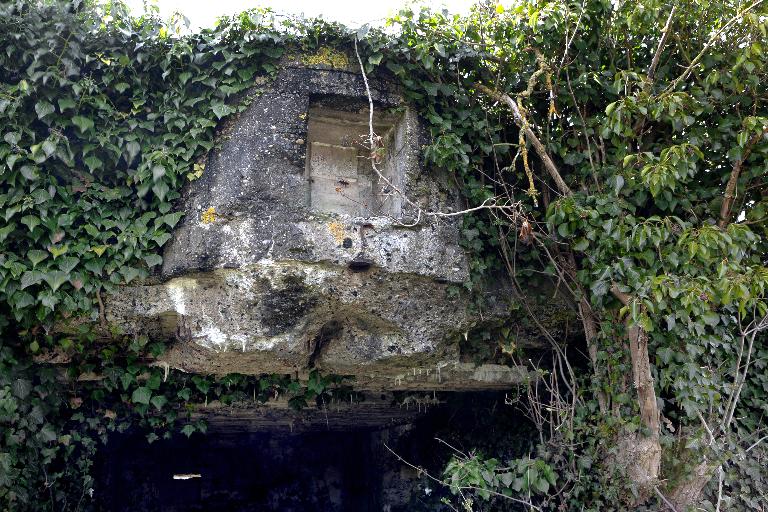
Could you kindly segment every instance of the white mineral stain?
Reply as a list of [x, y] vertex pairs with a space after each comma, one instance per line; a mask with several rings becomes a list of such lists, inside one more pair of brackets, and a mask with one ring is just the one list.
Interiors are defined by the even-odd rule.
[[227, 335], [223, 332], [215, 325], [210, 324], [200, 330], [200, 336], [204, 336], [209, 342], [217, 346], [217, 348], [222, 348], [226, 349]]
[[170, 297], [174, 305], [174, 308], [177, 313], [181, 315], [186, 315], [186, 308], [184, 294], [184, 287], [176, 282], [172, 281], [168, 283], [167, 288]]

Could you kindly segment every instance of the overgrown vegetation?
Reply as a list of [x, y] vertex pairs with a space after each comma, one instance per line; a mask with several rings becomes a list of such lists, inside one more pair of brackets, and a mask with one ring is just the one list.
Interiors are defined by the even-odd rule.
[[[221, 23], [216, 29], [182, 37], [154, 18], [131, 19], [117, 2], [108, 5], [3, 3], [0, 9], [0, 108], [3, 136], [0, 146], [0, 443], [0, 503], [8, 510], [88, 509], [91, 458], [107, 431], [137, 425], [148, 429], [148, 436], [166, 435], [189, 404], [211, 397], [228, 400], [255, 392], [264, 398], [285, 390], [305, 401], [327, 392], [339, 383], [316, 375], [304, 385], [282, 377], [209, 379], [179, 376], [148, 365], [163, 345], [106, 332], [100, 312], [101, 294], [148, 275], [161, 262], [160, 251], [180, 217], [172, 205], [198, 158], [212, 148], [217, 121], [246, 107], [256, 77], [272, 76], [288, 46], [316, 54], [323, 45], [350, 52], [356, 40], [368, 73], [388, 74], [399, 82], [432, 131], [426, 161], [455, 174], [469, 207], [504, 204], [510, 208], [480, 210], [464, 217], [464, 243], [472, 257], [473, 289], [491, 272], [506, 271], [526, 308], [524, 287], [551, 280], [579, 314], [591, 372], [577, 375], [572, 365], [575, 352], [540, 326], [556, 357], [555, 371], [529, 386], [521, 402], [541, 429], [532, 457], [509, 462], [459, 456], [446, 469], [445, 480], [465, 510], [493, 509], [507, 496], [542, 510], [613, 510], [646, 509], [765, 510], [767, 397], [766, 292], [768, 107], [765, 48], [768, 8], [761, 2], [688, 2], [674, 8], [653, 0], [625, 3], [596, 0], [547, 2], [530, 0], [508, 7], [483, 3], [465, 18], [427, 11], [400, 13], [387, 33], [365, 29], [353, 33], [319, 21], [294, 21], [254, 11]], [[65, 354], [66, 372], [42, 361], [42, 354]]]
[[[146, 429], [149, 442], [178, 430], [186, 434], [206, 430], [203, 422], [186, 420], [195, 403], [288, 396], [297, 409], [315, 400], [328, 402], [330, 393], [342, 391], [341, 378], [314, 373], [303, 383], [286, 376], [193, 376], [151, 365], [168, 340], [129, 339], [107, 325], [103, 315], [102, 294], [113, 293], [120, 286], [146, 277], [163, 261], [159, 253], [182, 214], [172, 210], [183, 184], [200, 170], [195, 161], [213, 147], [217, 121], [246, 107], [256, 76], [270, 78], [288, 42], [303, 35], [289, 35], [256, 13], [220, 26], [218, 30], [184, 38], [170, 38], [171, 29], [153, 18], [131, 19], [118, 2], [105, 7], [66, 1], [42, 7], [23, 1], [0, 6], [0, 115], [2, 119], [0, 210], [0, 462], [0, 507], [4, 510], [83, 510], [92, 507], [93, 479], [90, 470], [94, 454], [109, 433], [132, 427]], [[66, 361], [65, 365], [47, 365], [50, 360]]]

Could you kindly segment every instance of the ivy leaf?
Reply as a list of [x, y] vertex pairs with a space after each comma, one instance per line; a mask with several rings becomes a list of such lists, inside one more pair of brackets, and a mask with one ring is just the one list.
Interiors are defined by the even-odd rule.
[[128, 164], [130, 165], [139, 153], [141, 147], [139, 143], [135, 141], [130, 141], [126, 143], [125, 150], [128, 156], [126, 159]]
[[37, 436], [41, 441], [45, 443], [55, 441], [58, 439], [58, 435], [51, 424], [45, 424], [38, 432]]
[[599, 297], [606, 295], [608, 291], [608, 282], [604, 280], [597, 280], [592, 283], [590, 287], [591, 292], [596, 296]]
[[586, 250], [589, 246], [589, 241], [585, 238], [580, 238], [573, 246], [574, 250], [582, 252]]
[[141, 270], [133, 267], [124, 267], [120, 269], [120, 274], [124, 276], [124, 281], [127, 285], [129, 283], [141, 274]]
[[32, 387], [32, 382], [29, 380], [20, 378], [14, 381], [12, 387], [14, 395], [21, 400], [26, 399], [29, 395], [31, 391]]
[[89, 130], [94, 127], [94, 123], [91, 119], [81, 116], [73, 116], [71, 119], [72, 123], [77, 126], [81, 134], [85, 134]]
[[163, 181], [161, 181], [152, 186], [152, 190], [155, 194], [161, 201], [164, 200], [169, 190], [169, 186]]
[[170, 228], [174, 228], [181, 218], [183, 217], [184, 213], [182, 212], [176, 212], [174, 213], [167, 214], [162, 217], [162, 222], [166, 223]]
[[61, 98], [57, 100], [59, 107], [60, 111], [62, 112], [65, 110], [75, 107], [77, 103], [72, 99], [67, 97], [63, 98]]
[[702, 315], [702, 319], [707, 325], [711, 327], [715, 327], [720, 321], [720, 317], [716, 312], [708, 311]]
[[49, 102], [44, 100], [41, 100], [36, 103], [34, 107], [39, 119], [42, 119], [48, 115], [49, 115], [55, 111], [55, 107]]
[[625, 181], [623, 176], [619, 174], [618, 173], [615, 177], [614, 182], [614, 193], [618, 196], [621, 190], [624, 185]]
[[6, 157], [6, 163], [9, 169], [9, 170], [13, 170], [15, 164], [18, 160], [22, 158], [22, 155], [18, 154], [11, 154]]
[[216, 104], [212, 105], [211, 109], [216, 116], [219, 120], [229, 114], [233, 111], [231, 107], [225, 104], [221, 103]]
[[22, 309], [28, 306], [35, 304], [35, 298], [30, 294], [26, 292], [22, 291], [18, 291], [12, 296], [11, 301], [12, 305], [17, 309]]
[[94, 259], [85, 262], [84, 267], [90, 272], [95, 275], [101, 275], [104, 266], [106, 262], [102, 260]]
[[52, 311], [54, 310], [56, 304], [60, 302], [59, 298], [51, 292], [45, 291], [39, 294], [38, 298], [42, 305], [46, 307]]
[[42, 272], [35, 270], [31, 270], [24, 273], [21, 278], [20, 285], [20, 289], [24, 289], [28, 287], [36, 284], [40, 282], [44, 279], [44, 275]]
[[146, 387], [152, 390], [158, 390], [162, 382], [162, 376], [158, 373], [153, 373], [151, 377], [147, 380]]
[[4, 213], [4, 217], [7, 223], [20, 209], [20, 206], [14, 206], [6, 209]]
[[49, 271], [44, 274], [44, 279], [55, 293], [69, 278], [69, 274], [59, 270], [54, 271]]
[[34, 269], [37, 265], [48, 257], [48, 253], [42, 250], [32, 249], [27, 252], [27, 257], [32, 263]]
[[160, 255], [156, 254], [149, 254], [143, 257], [143, 258], [149, 268], [150, 267], [156, 266], [162, 264], [163, 259]]
[[4, 135], [3, 139], [8, 143], [12, 145], [17, 145], [21, 139], [21, 132], [9, 132]]
[[131, 401], [138, 404], [149, 405], [151, 398], [151, 390], [146, 387], [141, 386], [134, 390], [132, 394]]
[[128, 390], [128, 389], [133, 382], [134, 382], [135, 378], [131, 373], [127, 372], [123, 372], [120, 377], [120, 379], [122, 386], [124, 390]]
[[154, 165], [152, 168], [153, 181], [157, 181], [163, 177], [166, 173], [166, 171], [164, 167], [160, 165]]
[[46, 139], [42, 144], [42, 148], [44, 153], [45, 153], [46, 157], [49, 157], [55, 152], [56, 148], [56, 142], [50, 139]]
[[21, 167], [20, 171], [22, 176], [28, 180], [33, 181], [38, 179], [38, 170], [36, 166], [25, 165]]
[[35, 205], [43, 203], [52, 199], [55, 193], [55, 188], [53, 194], [48, 191], [44, 189], [37, 189], [31, 193], [32, 199], [33, 197]]
[[188, 437], [190, 437], [195, 431], [195, 427], [191, 424], [186, 424], [180, 431]]
[[97, 254], [98, 257], [102, 256], [104, 252], [108, 249], [109, 246], [105, 245], [98, 245], [100, 246], [95, 246], [90, 249], [92, 251]]
[[59, 269], [66, 273], [70, 273], [77, 265], [80, 261], [78, 257], [65, 257], [58, 260]]
[[15, 225], [11, 223], [6, 226], [2, 228], [0, 228], [0, 242], [3, 242], [11, 232], [15, 229]]
[[84, 162], [91, 172], [94, 172], [103, 166], [103, 162], [98, 158], [92, 155], [84, 159]]
[[27, 226], [30, 232], [34, 230], [35, 227], [39, 225], [41, 221], [38, 216], [28, 215], [21, 218], [20, 221]]
[[55, 259], [64, 254], [68, 252], [68, 245], [64, 245], [60, 247], [53, 245], [52, 245], [48, 247], [49, 253], [50, 251], [54, 258]]
[[168, 402], [167, 398], [163, 395], [157, 395], [152, 397], [150, 401], [153, 406], [158, 410], [162, 410], [163, 406]]

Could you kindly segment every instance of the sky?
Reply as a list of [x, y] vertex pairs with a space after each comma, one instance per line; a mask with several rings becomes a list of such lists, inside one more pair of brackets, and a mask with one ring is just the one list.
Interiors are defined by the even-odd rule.
[[[309, 17], [321, 16], [326, 20], [341, 22], [351, 28], [356, 28], [367, 23], [380, 24], [389, 16], [405, 5], [407, 0], [127, 0], [126, 2], [134, 14], [143, 13], [145, 1], [158, 5], [161, 17], [166, 18], [178, 10], [190, 20], [190, 29], [195, 30], [212, 26], [218, 16], [234, 14], [253, 7], [270, 7], [275, 11], [290, 14], [303, 14]], [[434, 8], [446, 8], [451, 12], [460, 13], [467, 12], [473, 0], [432, 0], [425, 3]]]

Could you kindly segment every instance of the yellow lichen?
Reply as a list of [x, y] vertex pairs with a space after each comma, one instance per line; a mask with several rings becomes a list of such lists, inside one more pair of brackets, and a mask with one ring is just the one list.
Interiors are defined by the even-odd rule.
[[204, 224], [209, 224], [214, 222], [215, 221], [216, 213], [214, 207], [209, 207], [206, 211], [202, 213], [201, 218], [201, 222]]
[[187, 174], [186, 176], [189, 181], [193, 181], [200, 178], [203, 174], [205, 167], [205, 162], [201, 163], [195, 163], [193, 166], [193, 171]]
[[341, 243], [345, 237], [345, 230], [343, 225], [339, 222], [331, 222], [328, 226], [330, 232], [336, 241], [337, 243]]
[[313, 54], [302, 55], [301, 60], [304, 65], [327, 65], [333, 68], [345, 68], [349, 66], [349, 57], [344, 53], [326, 46], [322, 46]]

